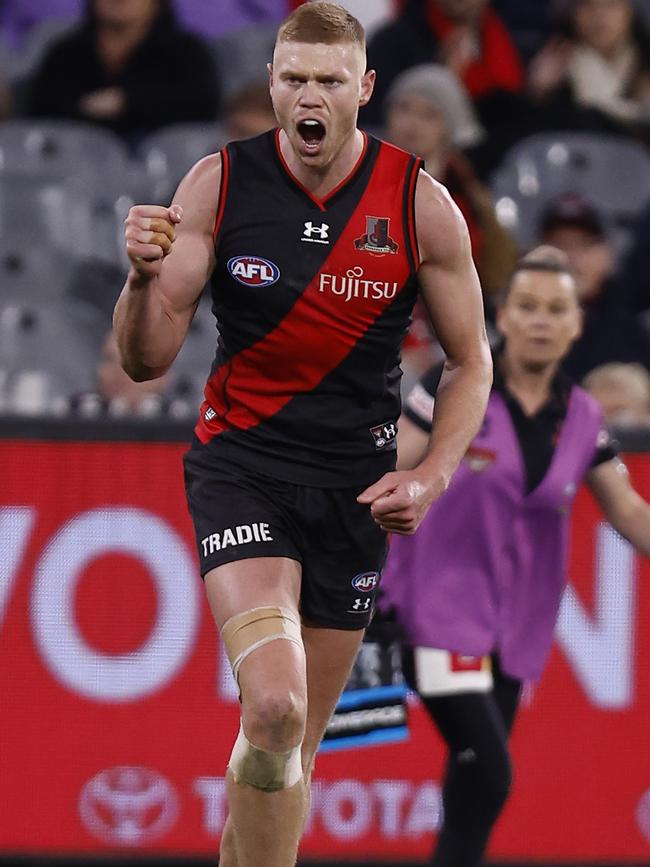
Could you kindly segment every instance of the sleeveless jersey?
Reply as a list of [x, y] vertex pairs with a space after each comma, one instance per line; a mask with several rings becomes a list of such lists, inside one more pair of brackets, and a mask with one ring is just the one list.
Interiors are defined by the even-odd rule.
[[416, 296], [417, 251], [414, 222], [415, 183], [421, 161], [395, 147], [366, 135], [363, 152], [351, 174], [322, 200], [313, 196], [291, 173], [280, 152], [278, 129], [252, 139], [228, 144], [222, 152], [222, 176], [215, 230], [216, 267], [212, 280], [213, 309], [219, 328], [218, 345], [195, 432], [198, 439], [219, 455], [266, 474], [299, 484], [332, 487], [367, 485], [395, 466], [396, 426], [400, 410], [400, 351]]

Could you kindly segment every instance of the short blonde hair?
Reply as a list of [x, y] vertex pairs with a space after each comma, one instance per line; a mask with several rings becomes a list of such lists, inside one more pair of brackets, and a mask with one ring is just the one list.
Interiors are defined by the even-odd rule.
[[343, 42], [355, 43], [365, 52], [366, 43], [364, 29], [357, 19], [341, 5], [323, 0], [313, 0], [300, 6], [287, 17], [278, 30], [277, 43], [292, 41], [296, 42], [333, 44]]
[[609, 362], [601, 365], [591, 370], [584, 378], [582, 383], [585, 389], [592, 392], [602, 388], [612, 388], [620, 392], [625, 392], [636, 402], [639, 407], [643, 406], [650, 413], [650, 375], [644, 366], [638, 363]]

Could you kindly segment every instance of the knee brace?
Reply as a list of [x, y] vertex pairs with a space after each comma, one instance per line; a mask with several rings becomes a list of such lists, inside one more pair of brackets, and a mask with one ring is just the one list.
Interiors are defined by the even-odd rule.
[[290, 640], [304, 650], [301, 633], [300, 623], [296, 615], [289, 609], [279, 606], [264, 606], [251, 609], [228, 619], [221, 630], [223, 640], [236, 681], [238, 681], [239, 668], [244, 659], [256, 649], [272, 641], [279, 639]]
[[240, 723], [240, 729], [229, 760], [229, 766], [237, 783], [243, 783], [266, 792], [272, 792], [292, 787], [302, 778], [301, 744], [286, 752], [272, 752], [258, 748], [249, 742]]

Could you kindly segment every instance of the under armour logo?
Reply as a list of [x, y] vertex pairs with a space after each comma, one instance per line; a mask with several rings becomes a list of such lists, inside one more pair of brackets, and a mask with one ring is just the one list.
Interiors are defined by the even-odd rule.
[[304, 225], [305, 226], [301, 240], [308, 242], [325, 244], [329, 244], [328, 235], [329, 229], [329, 225], [321, 222], [320, 226], [316, 225], [311, 221], [306, 221]]
[[364, 599], [358, 598], [355, 599], [352, 607], [355, 612], [362, 611], [367, 611], [370, 607], [372, 601], [370, 597]]

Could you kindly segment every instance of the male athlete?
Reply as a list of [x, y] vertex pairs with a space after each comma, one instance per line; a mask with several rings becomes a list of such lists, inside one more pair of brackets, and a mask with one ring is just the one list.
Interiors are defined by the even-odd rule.
[[[227, 770], [229, 816], [221, 842], [221, 867], [289, 867], [294, 864], [309, 804], [309, 783], [315, 752], [349, 673], [372, 609], [386, 550], [386, 532], [413, 533], [430, 503], [442, 494], [482, 419], [491, 383], [491, 360], [484, 329], [481, 295], [464, 222], [443, 188], [422, 170], [419, 160], [356, 129], [357, 110], [371, 98], [375, 74], [366, 70], [364, 32], [357, 20], [336, 3], [314, 2], [299, 7], [280, 27], [270, 72], [270, 90], [280, 129], [229, 146], [196, 164], [181, 183], [171, 207], [135, 206], [125, 224], [131, 269], [115, 310], [114, 322], [125, 370], [137, 381], [163, 375], [179, 351], [206, 281], [211, 278], [220, 336], [192, 446], [185, 459], [186, 486], [208, 598], [241, 691], [241, 724]], [[437, 397], [430, 452], [415, 470], [394, 473], [396, 422], [399, 412], [399, 349], [419, 289], [449, 361]]]

